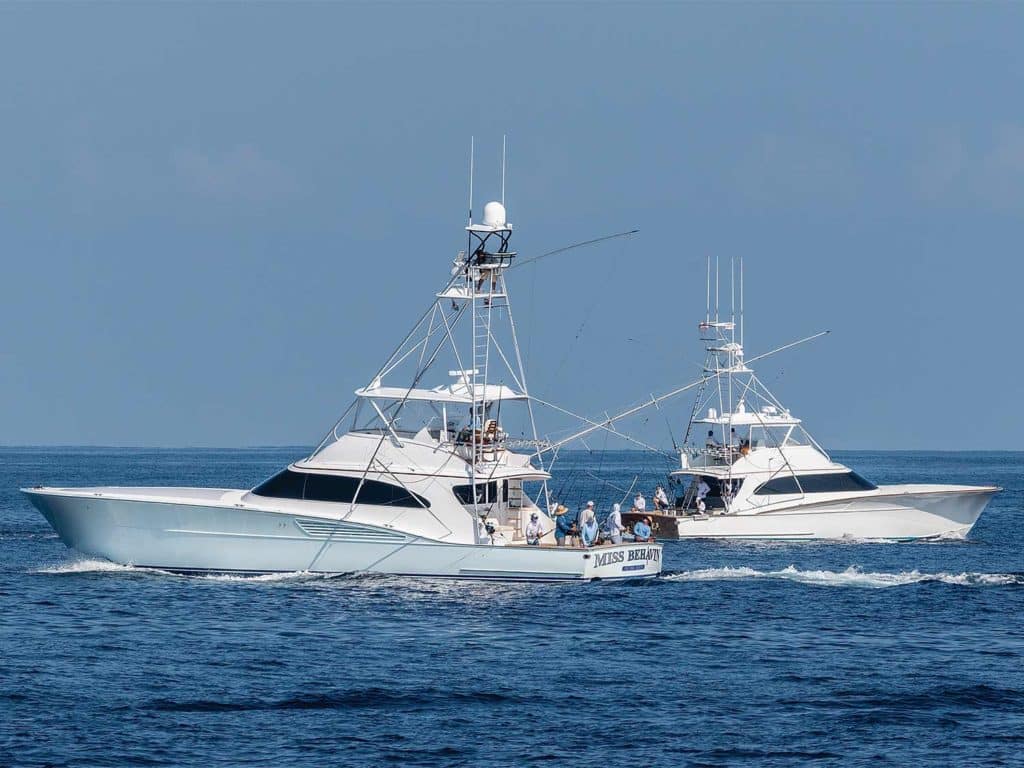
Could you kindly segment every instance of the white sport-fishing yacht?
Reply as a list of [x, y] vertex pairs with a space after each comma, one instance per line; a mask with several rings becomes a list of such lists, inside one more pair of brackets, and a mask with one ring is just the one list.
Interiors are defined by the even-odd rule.
[[[876, 485], [831, 458], [760, 380], [743, 357], [743, 264], [739, 261], [739, 322], [733, 301], [727, 320], [720, 317], [718, 307], [718, 266], [714, 270], [714, 307], [712, 311], [712, 266], [709, 258], [706, 314], [698, 327], [706, 352], [703, 374], [681, 450], [681, 467], [669, 474], [677, 493], [675, 504], [654, 514], [654, 533], [661, 538], [776, 539], [781, 540], [830, 539], [904, 540], [967, 535], [999, 487], [928, 484]], [[627, 523], [635, 522], [637, 515], [623, 515]], [[730, 281], [730, 295], [735, 297], [735, 280]]]
[[[23, 489], [69, 548], [118, 563], [178, 572], [256, 573], [283, 572], [349, 573], [356, 572], [504, 580], [580, 580], [649, 577], [661, 572], [661, 546], [653, 543], [628, 543], [588, 548], [555, 547], [544, 457], [548, 445], [537, 436], [504, 275], [517, 255], [508, 248], [512, 230], [502, 202], [487, 203], [481, 223], [467, 225], [469, 247], [456, 257], [450, 279], [415, 326], [310, 456], [299, 460], [251, 490], [196, 488], [111, 487]], [[448, 379], [427, 387], [424, 382], [448, 357]], [[522, 438], [511, 438], [502, 419], [514, 419], [518, 404]], [[543, 509], [527, 495], [531, 484], [544, 501]]]

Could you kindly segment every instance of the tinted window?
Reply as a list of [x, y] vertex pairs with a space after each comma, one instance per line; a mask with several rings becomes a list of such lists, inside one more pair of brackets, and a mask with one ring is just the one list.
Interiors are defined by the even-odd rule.
[[[487, 483], [477, 483], [476, 488], [477, 499], [476, 503], [481, 504], [497, 501], [498, 487], [497, 481], [492, 481]], [[473, 504], [473, 484], [453, 486], [453, 491], [462, 504]], [[508, 499], [507, 481], [502, 483], [502, 500], [507, 501]]]
[[876, 486], [854, 472], [807, 475], [802, 475], [798, 478], [790, 475], [775, 478], [759, 486], [755, 491], [755, 495], [781, 495], [786, 494], [844, 492], [874, 490]]
[[285, 469], [253, 489], [253, 493], [266, 497], [296, 499], [302, 499], [306, 475], [298, 473]]
[[355, 499], [360, 503], [379, 505], [422, 508], [429, 507], [429, 502], [422, 497], [407, 490], [401, 486], [370, 479], [364, 480], [360, 489], [360, 478], [308, 473], [299, 473], [286, 469], [271, 478], [253, 490], [253, 494], [269, 497], [350, 503]]

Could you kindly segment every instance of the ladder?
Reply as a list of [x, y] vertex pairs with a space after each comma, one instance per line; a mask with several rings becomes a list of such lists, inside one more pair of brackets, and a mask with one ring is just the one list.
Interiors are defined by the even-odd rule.
[[[473, 345], [472, 366], [473, 398], [482, 404], [484, 400], [483, 393], [478, 391], [478, 387], [481, 383], [478, 377], [482, 375], [482, 381], [483, 387], [487, 385], [492, 313], [492, 303], [489, 290], [486, 298], [481, 301], [475, 294], [473, 300]], [[484, 429], [482, 412], [480, 415], [481, 423], [474, 425], [474, 429]], [[484, 276], [489, 288], [491, 279], [490, 273], [484, 272]], [[474, 402], [475, 409], [478, 402]]]

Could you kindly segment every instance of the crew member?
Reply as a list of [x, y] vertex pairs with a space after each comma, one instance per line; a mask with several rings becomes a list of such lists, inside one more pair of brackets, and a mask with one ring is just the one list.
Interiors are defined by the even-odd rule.
[[580, 529], [581, 546], [586, 547], [591, 547], [596, 544], [599, 534], [599, 527], [596, 521], [594, 511], [589, 505], [584, 514], [584, 521]]
[[555, 538], [557, 546], [565, 546], [567, 536], [571, 543], [576, 534], [576, 518], [567, 514], [569, 510], [564, 505], [558, 504], [554, 512], [555, 518]]
[[653, 520], [648, 516], [634, 524], [633, 531], [635, 541], [640, 542], [654, 542], [651, 525]]
[[669, 500], [665, 490], [662, 485], [657, 485], [653, 498], [654, 506], [656, 511], [665, 510], [669, 508]]
[[620, 508], [620, 504], [615, 503], [605, 522], [605, 528], [608, 538], [615, 544], [622, 544], [622, 534], [625, 529], [623, 525]]
[[540, 544], [540, 540], [544, 533], [537, 513], [532, 513], [528, 524], [525, 531], [527, 544], [536, 546]]
[[634, 501], [633, 510], [640, 513], [644, 512], [646, 508], [646, 500], [642, 493], [643, 492], [638, 492], [635, 497]]
[[701, 477], [698, 487], [697, 498], [697, 507], [700, 512], [704, 512], [706, 509], [706, 504], [705, 499], [710, 491], [710, 487], [706, 481], [705, 478]]

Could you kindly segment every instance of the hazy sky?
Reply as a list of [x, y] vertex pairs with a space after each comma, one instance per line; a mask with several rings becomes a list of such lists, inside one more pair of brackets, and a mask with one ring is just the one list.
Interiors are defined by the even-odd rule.
[[534, 393], [591, 415], [670, 388], [692, 376], [701, 357], [695, 325], [703, 312], [704, 257], [746, 257], [749, 355], [827, 327], [833, 334], [763, 365], [764, 378], [828, 448], [1020, 448], [1022, 227], [1024, 215], [1024, 6], [985, 4], [445, 5], [145, 4], [0, 4], [0, 442], [7, 444], [261, 445], [314, 443], [430, 300], [464, 241], [468, 139], [477, 136], [477, 205], [496, 195], [501, 134], [509, 134], [508, 210], [523, 257], [617, 230], [640, 228], [638, 237], [552, 258], [510, 275]]

